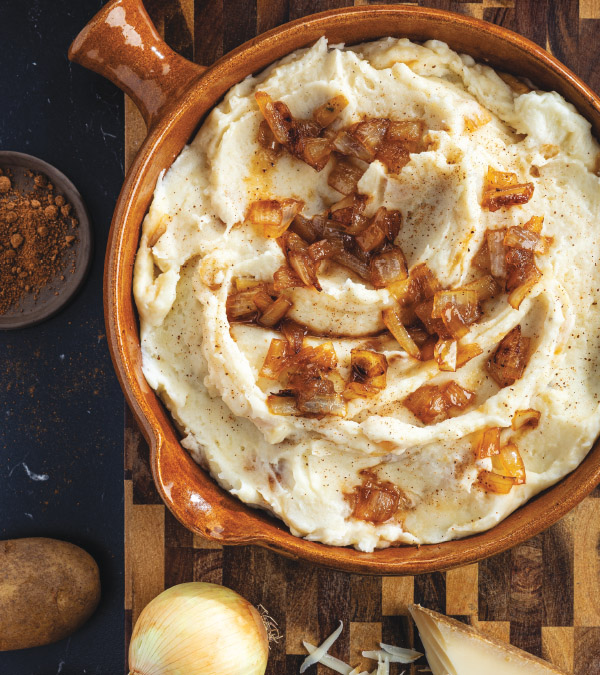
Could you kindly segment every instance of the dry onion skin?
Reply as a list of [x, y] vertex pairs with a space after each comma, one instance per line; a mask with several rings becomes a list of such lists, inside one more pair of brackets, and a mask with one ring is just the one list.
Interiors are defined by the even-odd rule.
[[189, 675], [264, 675], [268, 661], [269, 641], [263, 620], [257, 610], [237, 593], [223, 586], [201, 582], [192, 582], [171, 587], [157, 596], [144, 608], [135, 625], [131, 638], [129, 650], [130, 675], [176, 675], [182, 673]]
[[366, 551], [401, 544], [436, 543], [486, 530], [578, 465], [600, 431], [598, 359], [600, 354], [600, 272], [595, 267], [600, 237], [596, 143], [586, 122], [556, 94], [513, 88], [492, 71], [436, 42], [420, 45], [392, 38], [346, 48], [319, 41], [237, 85], [207, 118], [198, 135], [160, 180], [142, 234], [133, 284], [140, 320], [144, 374], [175, 418], [185, 449], [227, 489], [244, 502], [280, 517], [297, 537]]

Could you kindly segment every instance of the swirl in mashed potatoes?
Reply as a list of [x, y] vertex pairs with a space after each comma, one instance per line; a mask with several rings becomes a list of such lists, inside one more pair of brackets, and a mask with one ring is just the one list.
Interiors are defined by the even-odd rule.
[[[156, 186], [153, 202], [145, 220], [135, 266], [134, 293], [140, 317], [144, 375], [169, 409], [183, 436], [182, 445], [222, 486], [243, 501], [274, 513], [299, 537], [367, 551], [392, 545], [441, 542], [489, 529], [537, 493], [559, 480], [582, 461], [600, 431], [598, 359], [600, 355], [599, 273], [600, 191], [595, 168], [599, 148], [587, 121], [557, 93], [536, 91], [432, 40], [422, 45], [391, 38], [354, 47], [328, 46], [325, 39], [292, 54], [232, 88]], [[305, 134], [286, 145], [264, 125], [264, 111], [277, 110], [303, 122]], [[343, 157], [340, 129], [347, 145], [355, 143], [361, 121], [385, 120], [365, 157]], [[423, 131], [417, 143], [389, 141], [399, 122], [413, 122]], [[330, 101], [343, 101], [325, 130], [305, 122]], [[259, 222], [287, 204], [301, 221], [272, 221], [277, 237]], [[348, 161], [351, 187], [340, 193], [336, 166]], [[309, 136], [324, 153], [310, 165], [305, 156]], [[373, 239], [364, 230], [384, 216], [383, 236]], [[281, 368], [269, 369], [269, 348], [280, 348]], [[254, 288], [262, 293], [247, 310], [238, 308]], [[342, 229], [345, 250], [323, 227]], [[359, 221], [335, 220], [334, 211], [344, 208]], [[295, 329], [296, 346], [288, 346], [283, 324]], [[283, 267], [288, 282], [273, 285]], [[320, 394], [305, 395], [316, 381]], [[463, 295], [442, 295], [446, 289], [458, 289]], [[302, 238], [302, 222], [313, 228]]]

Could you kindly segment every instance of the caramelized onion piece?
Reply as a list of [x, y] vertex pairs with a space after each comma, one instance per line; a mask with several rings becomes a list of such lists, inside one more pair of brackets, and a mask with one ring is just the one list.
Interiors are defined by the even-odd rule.
[[300, 352], [302, 348], [304, 338], [308, 332], [306, 328], [292, 320], [285, 318], [281, 325], [280, 330], [287, 341], [294, 355]]
[[319, 232], [314, 222], [306, 218], [300, 214], [297, 214], [290, 226], [289, 230], [297, 234], [302, 239], [310, 244], [317, 240], [319, 237]]
[[516, 485], [523, 484], [526, 482], [526, 473], [524, 463], [517, 447], [515, 444], [510, 444], [501, 447], [499, 453], [492, 457], [492, 467], [495, 473], [513, 478]]
[[500, 286], [491, 275], [485, 275], [463, 286], [461, 290], [467, 290], [474, 291], [477, 295], [478, 303], [491, 298], [498, 294], [501, 290]]
[[257, 309], [253, 299], [257, 292], [257, 287], [229, 295], [226, 302], [226, 308], [228, 320], [233, 321], [252, 318], [256, 315]]
[[372, 222], [366, 229], [356, 236], [356, 242], [359, 246], [361, 250], [367, 253], [372, 251], [382, 245], [386, 239], [386, 234], [384, 230], [380, 228], [377, 222]]
[[348, 101], [345, 96], [340, 94], [330, 99], [316, 109], [313, 113], [314, 120], [323, 128], [329, 126], [340, 114], [344, 108], [348, 105]]
[[370, 266], [348, 251], [344, 250], [333, 255], [333, 260], [339, 264], [346, 267], [354, 272], [364, 280], [370, 280]]
[[479, 460], [490, 457], [499, 453], [500, 451], [500, 439], [501, 427], [490, 427], [492, 428], [485, 429], [477, 446], [475, 453], [476, 459]]
[[473, 256], [472, 261], [472, 265], [477, 268], [489, 274], [490, 270], [490, 255], [486, 238], [484, 241], [477, 253]]
[[263, 311], [258, 321], [262, 325], [268, 327], [274, 326], [281, 321], [293, 305], [291, 301], [281, 295], [265, 309]]
[[486, 232], [487, 247], [489, 252], [490, 270], [492, 276], [498, 278], [506, 278], [506, 254], [504, 245], [505, 229], [500, 230], [488, 231]]
[[259, 373], [259, 377], [277, 380], [282, 372], [289, 364], [289, 358], [292, 352], [288, 341], [279, 339], [272, 339], [266, 356], [261, 369]]
[[413, 268], [410, 272], [411, 286], [409, 290], [412, 302], [418, 302], [424, 299], [431, 299], [437, 291], [441, 290], [441, 285], [433, 273], [425, 263], [421, 263]]
[[298, 410], [293, 392], [283, 391], [276, 394], [269, 395], [267, 398], [267, 407], [272, 414], [281, 415], [297, 415], [299, 411]]
[[431, 298], [416, 305], [414, 309], [415, 313], [423, 324], [427, 332], [431, 335], [437, 334], [439, 336], [443, 338], [448, 338], [453, 336], [447, 330], [443, 320], [432, 316], [432, 312], [435, 299]]
[[280, 293], [284, 290], [288, 288], [300, 287], [304, 285], [300, 278], [298, 276], [291, 268], [286, 265], [283, 265], [274, 272], [274, 289], [276, 293]]
[[382, 318], [384, 323], [392, 335], [403, 349], [412, 357], [416, 359], [421, 359], [421, 351], [408, 332], [402, 323], [400, 313], [397, 308], [389, 308], [382, 311]]
[[530, 250], [531, 251], [535, 251], [540, 241], [540, 234], [525, 227], [510, 227], [506, 232], [503, 242], [505, 246], [510, 247]]
[[483, 196], [482, 207], [486, 207], [493, 212], [503, 207], [517, 205], [527, 203], [531, 198], [534, 191], [534, 187], [533, 183], [516, 184], [511, 187], [499, 190], [486, 191]]
[[383, 288], [403, 279], [408, 278], [408, 271], [406, 259], [402, 251], [398, 246], [377, 255], [371, 261], [371, 282], [375, 288]]
[[507, 291], [511, 292], [508, 299], [510, 305], [516, 309], [520, 306], [521, 302], [534, 285], [538, 282], [541, 277], [541, 273], [535, 263], [534, 253], [530, 250], [526, 250], [517, 248], [512, 248], [506, 254], [506, 262], [507, 272], [506, 287]]
[[316, 262], [326, 259], [331, 258], [344, 249], [341, 240], [329, 240], [325, 239], [315, 242], [309, 246], [308, 251], [312, 259]]
[[265, 286], [264, 282], [261, 282], [254, 279], [237, 278], [233, 281], [237, 292], [253, 289], [257, 291], [260, 288], [264, 288]]
[[391, 141], [386, 138], [382, 143], [379, 148], [376, 155], [376, 159], [383, 163], [389, 172], [393, 174], [399, 174], [410, 160], [410, 154], [404, 142], [400, 141]]
[[438, 364], [440, 370], [452, 372], [456, 371], [457, 365], [457, 342], [453, 340], [439, 340], [435, 346], [434, 351], [434, 357]]
[[511, 424], [513, 430], [518, 430], [527, 427], [533, 429], [537, 428], [542, 414], [538, 411], [530, 408], [531, 409], [517, 410], [514, 415]]
[[[475, 291], [462, 291], [458, 292], [453, 292], [454, 297], [452, 301], [447, 303], [445, 301], [441, 309], [441, 317], [444, 325], [448, 333], [454, 338], [459, 339], [465, 336], [468, 332], [469, 326], [479, 318], [481, 314]], [[434, 298], [434, 303], [432, 313], [432, 317], [436, 312], [436, 302]], [[439, 297], [437, 293], [435, 297]]]
[[369, 163], [373, 158], [372, 154], [360, 141], [354, 134], [347, 130], [341, 130], [333, 140], [333, 145], [335, 149], [343, 155], [353, 157]]
[[532, 216], [529, 221], [526, 222], [523, 226], [524, 228], [536, 233], [540, 234], [543, 226], [544, 216]]
[[402, 141], [416, 143], [421, 142], [424, 131], [424, 123], [419, 120], [406, 120], [402, 121], [392, 121], [389, 126], [386, 136], [386, 140], [393, 141]]
[[357, 184], [365, 171], [351, 162], [351, 161], [344, 158], [338, 158], [335, 165], [330, 173], [328, 177], [328, 185], [342, 194], [349, 195], [355, 192]]
[[369, 153], [372, 160], [376, 153], [387, 133], [390, 123], [389, 119], [377, 118], [371, 118], [359, 123], [353, 133], [354, 136]]
[[534, 189], [533, 183], [527, 183], [519, 184], [517, 175], [513, 173], [503, 172], [497, 171], [489, 167], [484, 182], [484, 189], [482, 201], [482, 206], [487, 208], [491, 211], [495, 211], [504, 206], [509, 206], [526, 203], [531, 199]]
[[298, 409], [303, 414], [319, 417], [327, 415], [333, 415], [343, 417], [346, 412], [346, 408], [342, 398], [339, 394], [334, 391], [323, 392], [317, 392], [306, 398], [299, 396], [297, 401]]
[[321, 171], [328, 162], [333, 148], [332, 144], [328, 139], [317, 137], [301, 138], [297, 143], [296, 148], [296, 152], [302, 160], [316, 170]]
[[386, 387], [386, 376], [388, 365], [385, 355], [377, 352], [357, 348], [351, 351], [351, 379], [346, 386], [343, 393], [345, 398], [368, 397], [374, 396]]
[[479, 475], [479, 482], [481, 486], [485, 491], [500, 494], [508, 494], [515, 483], [515, 479], [497, 474], [495, 473], [483, 470]]
[[489, 360], [487, 364], [487, 369], [492, 378], [502, 387], [513, 385], [522, 375], [528, 361], [529, 344], [530, 342], [529, 338], [522, 337], [520, 325], [516, 325], [501, 341], [494, 354]]
[[[420, 357], [422, 361], [426, 361], [434, 359], [435, 355], [435, 347], [437, 344], [437, 340], [436, 336], [430, 336], [428, 335], [426, 340], [420, 345]], [[415, 339], [413, 332], [411, 329], [410, 333], [413, 340]]]
[[451, 381], [444, 387], [444, 395], [450, 407], [455, 407], [462, 409], [468, 406], [474, 399], [475, 393], [463, 387], [455, 381]]
[[273, 299], [267, 291], [266, 289], [261, 287], [255, 291], [253, 297], [253, 301], [256, 307], [262, 312], [266, 310], [273, 303]]
[[429, 424], [441, 417], [446, 417], [450, 406], [446, 397], [440, 387], [433, 385], [423, 385], [404, 399], [403, 405], [409, 409], [419, 420], [425, 424]]
[[370, 477], [361, 485], [358, 486], [349, 498], [352, 508], [352, 517], [368, 522], [375, 523], [382, 523], [390, 519], [396, 512], [398, 508], [401, 496], [398, 488], [389, 482], [382, 482]]
[[257, 103], [277, 142], [283, 145], [289, 144], [293, 138], [293, 118], [287, 106], [281, 102], [274, 103], [271, 98], [266, 92], [258, 91], [255, 95]]
[[257, 136], [257, 140], [262, 147], [273, 152], [275, 154], [279, 154], [282, 149], [282, 145], [277, 141], [266, 120], [264, 119], [260, 122]]

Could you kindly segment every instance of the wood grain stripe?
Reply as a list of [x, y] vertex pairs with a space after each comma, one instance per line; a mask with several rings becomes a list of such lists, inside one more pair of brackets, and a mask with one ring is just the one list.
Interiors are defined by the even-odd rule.
[[542, 657], [567, 672], [572, 672], [574, 667], [574, 627], [555, 627], [547, 626], [542, 628]]
[[570, 626], [573, 622], [573, 541], [574, 519], [573, 514], [569, 514], [542, 535], [543, 562], [543, 581], [542, 585], [543, 607], [543, 626]]
[[[320, 638], [324, 639], [338, 627], [340, 619], [347, 628], [349, 623], [350, 611], [350, 575], [339, 572], [320, 568], [317, 572], [318, 582], [318, 618]], [[349, 631], [345, 630], [333, 646], [331, 652], [335, 656], [347, 662], [350, 654]], [[318, 675], [327, 675], [327, 670], [319, 665]]]
[[243, 0], [223, 0], [223, 48], [225, 53], [231, 50], [255, 36], [256, 32], [256, 3]]
[[441, 572], [435, 572], [435, 573], [419, 575], [414, 578], [414, 596], [415, 602], [435, 611], [445, 613], [446, 602], [445, 573]]
[[597, 675], [600, 671], [600, 628], [597, 626], [585, 628], [577, 626], [574, 630], [574, 675]]
[[382, 577], [351, 575], [350, 580], [350, 621], [376, 621], [380, 619], [382, 612]]
[[316, 568], [305, 563], [288, 561], [286, 573], [287, 584], [286, 613], [286, 653], [291, 654], [307, 654], [301, 642], [305, 639], [313, 644], [319, 644], [320, 638], [317, 607], [319, 603], [318, 590], [318, 576]]
[[541, 627], [543, 615], [542, 586], [543, 573], [542, 562], [542, 538], [538, 536], [512, 549], [511, 554], [510, 600], [509, 613], [511, 623], [510, 642], [520, 648], [539, 656], [541, 655]]
[[577, 73], [579, 65], [579, 39], [578, 8], [577, 3], [570, 0], [554, 0], [549, 4], [547, 21], [548, 31], [548, 41], [551, 53], [569, 67]]
[[408, 605], [414, 602], [414, 577], [384, 577], [382, 580], [382, 611], [383, 615], [408, 615]]
[[574, 542], [574, 626], [600, 626], [600, 561], [598, 553], [600, 545], [600, 500], [587, 498], [577, 508], [574, 515], [578, 526], [575, 533]]
[[600, 19], [600, 0], [579, 0], [579, 19]]
[[508, 551], [480, 562], [478, 571], [479, 581], [479, 618], [483, 621], [509, 621], [509, 614], [511, 555]]
[[223, 55], [223, 35], [224, 29], [223, 0], [196, 0], [194, 14], [194, 56], [195, 62], [201, 65], [209, 66]]
[[289, 17], [289, 4], [288, 0], [257, 0], [257, 33], [259, 34], [288, 21]]
[[132, 620], [134, 625], [143, 607], [164, 589], [165, 573], [164, 506], [132, 504], [128, 511], [126, 527], [127, 533], [126, 542], [130, 579]]
[[451, 570], [446, 573], [446, 606], [445, 610], [447, 615], [476, 615], [478, 611], [478, 565], [474, 564]]
[[363, 670], [367, 670], [370, 672], [373, 668], [374, 662], [362, 656], [362, 651], [373, 650], [379, 649], [379, 644], [382, 640], [382, 626], [380, 622], [350, 622], [350, 656], [349, 663], [354, 667], [358, 666]]
[[490, 636], [508, 643], [510, 642], [510, 622], [506, 621], [478, 621], [473, 625], [483, 633]]

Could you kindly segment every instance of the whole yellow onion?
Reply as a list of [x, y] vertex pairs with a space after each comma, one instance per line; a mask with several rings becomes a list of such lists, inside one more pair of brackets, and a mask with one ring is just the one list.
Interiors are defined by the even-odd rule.
[[245, 599], [230, 589], [214, 584], [195, 582], [178, 585], [166, 590], [151, 601], [144, 609], [137, 620], [132, 636], [129, 651], [130, 675], [264, 675], [268, 658], [268, 639], [265, 627], [258, 611]]

